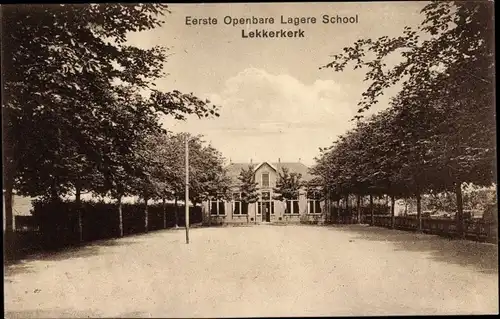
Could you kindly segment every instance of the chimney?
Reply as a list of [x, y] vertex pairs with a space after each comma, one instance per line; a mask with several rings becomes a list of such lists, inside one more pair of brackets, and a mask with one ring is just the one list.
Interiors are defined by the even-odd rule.
[[278, 163], [281, 163], [280, 158], [278, 158]]
[[252, 159], [250, 159], [250, 164], [252, 164]]
[[298, 160], [299, 164], [301, 162], [301, 158], [299, 158]]

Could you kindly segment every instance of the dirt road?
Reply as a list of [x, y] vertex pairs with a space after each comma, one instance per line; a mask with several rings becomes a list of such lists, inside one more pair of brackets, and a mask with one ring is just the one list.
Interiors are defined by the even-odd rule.
[[5, 309], [7, 318], [56, 317], [195, 317], [252, 316], [305, 316], [423, 314], [465, 314], [498, 313], [498, 275], [496, 246], [465, 241], [452, 241], [434, 236], [360, 226], [334, 227], [300, 226], [255, 226], [249, 227], [199, 228], [191, 230], [191, 243], [186, 246], [184, 230], [168, 230], [115, 240], [96, 242], [85, 247], [48, 255], [35, 256], [5, 269]]

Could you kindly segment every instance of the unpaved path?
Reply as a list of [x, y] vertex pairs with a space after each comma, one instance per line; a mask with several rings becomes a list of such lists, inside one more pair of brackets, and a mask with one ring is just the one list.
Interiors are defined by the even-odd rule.
[[96, 242], [85, 247], [48, 255], [35, 256], [5, 269], [5, 309], [7, 318], [55, 317], [174, 317], [305, 316], [420, 314], [465, 314], [498, 313], [498, 278], [496, 246], [465, 241], [452, 241], [434, 236], [362, 226], [332, 227], [302, 226], [254, 226], [249, 227], [199, 228], [191, 230], [191, 243], [186, 246], [184, 230], [167, 230], [122, 239]]

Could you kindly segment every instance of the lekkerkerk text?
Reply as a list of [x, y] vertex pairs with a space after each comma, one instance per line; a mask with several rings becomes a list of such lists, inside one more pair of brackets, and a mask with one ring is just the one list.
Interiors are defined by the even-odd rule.
[[301, 38], [305, 37], [305, 31], [301, 29], [296, 29], [292, 30], [277, 28], [268, 28], [264, 27], [276, 24], [295, 27], [306, 25], [313, 25], [318, 23], [335, 25], [336, 24], [355, 24], [359, 23], [359, 19], [358, 14], [347, 16], [325, 14], [319, 17], [294, 16], [296, 17], [282, 15], [278, 18], [272, 17], [253, 16], [247, 17], [235, 17], [227, 15], [222, 18], [212, 17], [205, 17], [185, 16], [185, 25], [192, 26], [209, 26], [222, 25], [235, 27], [240, 26], [258, 25], [264, 28], [248, 29], [241, 29], [241, 38]]

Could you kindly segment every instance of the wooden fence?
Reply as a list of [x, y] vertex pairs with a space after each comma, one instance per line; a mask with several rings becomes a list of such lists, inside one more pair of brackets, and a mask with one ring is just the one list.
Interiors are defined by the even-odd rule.
[[[498, 243], [498, 226], [492, 222], [487, 222], [482, 219], [464, 220], [464, 236], [468, 239], [485, 242]], [[421, 218], [421, 231], [425, 233], [433, 234], [450, 237], [457, 237], [456, 221], [453, 219]], [[394, 216], [394, 228], [401, 230], [410, 230], [414, 231], [418, 230], [418, 224], [419, 222], [416, 216]], [[374, 225], [383, 227], [392, 228], [392, 220], [391, 216], [383, 215], [374, 215]], [[364, 215], [362, 221], [367, 224], [371, 224], [371, 215]]]
[[[338, 207], [332, 204], [330, 207], [325, 209], [326, 217], [326, 223], [341, 224], [358, 224], [358, 207]], [[379, 215], [384, 214], [384, 216], [388, 215], [390, 208], [383, 205], [378, 204], [374, 204], [374, 214]], [[365, 218], [362, 216], [370, 216], [371, 211], [369, 207], [362, 206], [359, 211], [361, 220], [361, 222], [364, 222], [366, 217]]]

